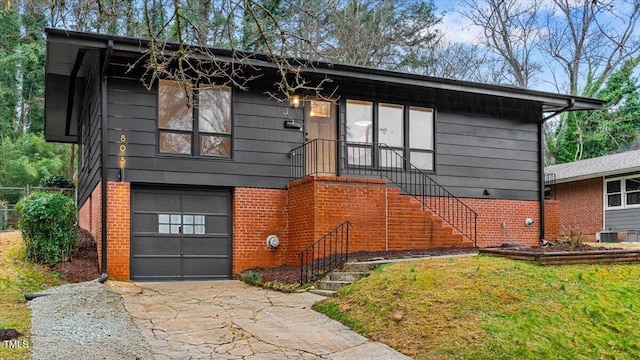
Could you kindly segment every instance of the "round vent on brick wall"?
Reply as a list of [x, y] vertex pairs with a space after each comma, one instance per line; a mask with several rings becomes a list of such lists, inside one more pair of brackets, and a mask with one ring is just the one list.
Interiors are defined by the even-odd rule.
[[269, 235], [266, 240], [266, 243], [269, 248], [274, 249], [278, 247], [279, 245], [279, 238], [275, 235]]

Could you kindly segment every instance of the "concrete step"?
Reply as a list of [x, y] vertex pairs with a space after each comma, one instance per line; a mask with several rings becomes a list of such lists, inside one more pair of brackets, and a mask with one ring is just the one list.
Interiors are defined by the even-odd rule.
[[334, 297], [337, 292], [338, 291], [329, 290], [311, 289], [310, 288], [309, 292], [314, 294], [323, 296], [328, 297]]
[[380, 264], [376, 264], [357, 262], [348, 262], [344, 264], [342, 271], [345, 272], [354, 272], [367, 273], [375, 269]]
[[327, 278], [328, 280], [337, 281], [345, 281], [354, 282], [363, 277], [368, 275], [368, 272], [354, 272], [338, 271], [334, 271], [329, 274]]
[[323, 290], [327, 290], [338, 291], [341, 287], [352, 284], [354, 282], [348, 281], [341, 281], [325, 280], [321, 280], [318, 284], [318, 289]]

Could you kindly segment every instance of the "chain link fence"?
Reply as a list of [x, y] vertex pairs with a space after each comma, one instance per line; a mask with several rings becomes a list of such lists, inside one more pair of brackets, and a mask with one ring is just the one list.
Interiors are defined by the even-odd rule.
[[19, 220], [17, 212], [15, 210], [15, 205], [24, 197], [30, 193], [38, 191], [53, 192], [58, 192], [73, 199], [77, 205], [77, 188], [64, 188], [42, 187], [36, 187], [28, 186], [26, 187], [0, 187], [0, 231], [17, 229], [18, 221]]

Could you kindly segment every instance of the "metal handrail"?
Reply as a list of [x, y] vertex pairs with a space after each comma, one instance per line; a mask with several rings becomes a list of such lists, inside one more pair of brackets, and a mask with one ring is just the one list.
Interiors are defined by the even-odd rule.
[[552, 173], [545, 173], [545, 199], [550, 200], [548, 199], [555, 200], [556, 200], [556, 174]]
[[289, 153], [291, 168], [291, 179], [293, 180], [316, 174], [325, 174], [385, 177], [404, 192], [412, 196], [423, 206], [423, 210], [428, 209], [441, 218], [464, 236], [477, 244], [477, 222], [478, 214], [458, 198], [409, 161], [394, 148], [382, 143], [368, 143], [348, 142], [333, 140], [315, 139], [293, 149]]
[[331, 231], [299, 253], [300, 265], [300, 281], [301, 285], [308, 283], [317, 279], [321, 276], [339, 267], [348, 260], [349, 242], [349, 229], [353, 225], [348, 221], [343, 222]]

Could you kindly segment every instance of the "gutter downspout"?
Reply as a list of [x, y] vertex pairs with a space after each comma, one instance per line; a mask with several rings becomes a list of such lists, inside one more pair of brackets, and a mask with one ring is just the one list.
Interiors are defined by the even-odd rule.
[[539, 180], [540, 184], [539, 193], [539, 201], [540, 205], [539, 210], [540, 225], [539, 226], [540, 241], [543, 245], [545, 241], [545, 187], [544, 158], [545, 148], [543, 126], [546, 121], [564, 112], [571, 110], [575, 104], [575, 100], [571, 99], [566, 107], [563, 108], [546, 117], [542, 118], [538, 124], [539, 144]]
[[107, 150], [107, 124], [108, 120], [107, 87], [107, 72], [113, 50], [113, 40], [108, 40], [107, 49], [102, 67], [101, 76], [101, 158], [101, 213], [102, 219], [101, 238], [102, 236], [101, 249], [102, 253], [101, 260], [102, 264], [101, 275], [98, 281], [102, 283], [108, 279], [107, 270]]

